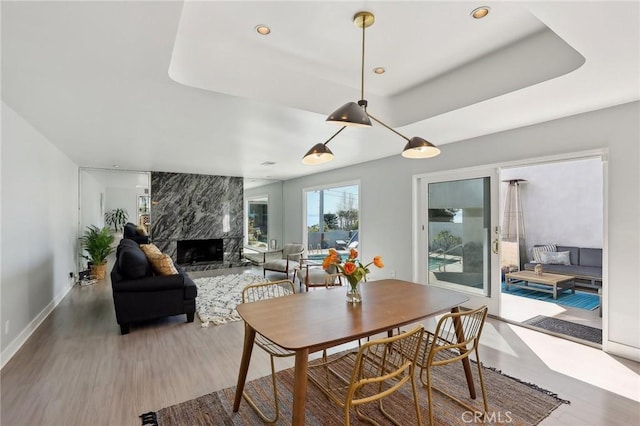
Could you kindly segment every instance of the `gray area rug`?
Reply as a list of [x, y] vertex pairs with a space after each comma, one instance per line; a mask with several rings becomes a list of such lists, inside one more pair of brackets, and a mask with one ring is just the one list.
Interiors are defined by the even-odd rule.
[[553, 332], [596, 343], [601, 344], [602, 342], [602, 330], [592, 327], [546, 316], [539, 315], [525, 321], [524, 324], [530, 325], [544, 329]]
[[[485, 423], [525, 426], [536, 425], [562, 404], [570, 402], [559, 398], [552, 392], [503, 374], [499, 371], [484, 367], [483, 372], [489, 408]], [[236, 387], [230, 387], [153, 412], [141, 414], [142, 425], [149, 426], [187, 425], [192, 426], [219, 425], [242, 426], [264, 424], [243, 398], [238, 414], [231, 411]], [[306, 401], [306, 426], [344, 425], [344, 414], [341, 408], [331, 401], [313, 384], [309, 383]], [[480, 393], [475, 401], [470, 399], [463, 371], [460, 362], [433, 369], [433, 379], [436, 386], [481, 409], [482, 401]], [[443, 426], [476, 424], [471, 413], [438, 392], [433, 392], [435, 425]], [[385, 398], [385, 408], [403, 425], [415, 425], [416, 421], [409, 384], [399, 391]], [[280, 418], [275, 425], [291, 425], [292, 394], [294, 377], [292, 368], [277, 373], [278, 390], [280, 405]], [[273, 392], [269, 375], [247, 383], [245, 387], [260, 408], [268, 415], [273, 414]], [[428, 409], [426, 391], [417, 378], [418, 395], [424, 425], [428, 423]], [[375, 403], [363, 405], [362, 410], [382, 424], [390, 424], [380, 414]], [[479, 383], [476, 366], [473, 364], [474, 383], [479, 394]], [[364, 424], [353, 415], [351, 425]]]
[[198, 289], [198, 294], [196, 300], [196, 311], [203, 327], [207, 327], [211, 324], [218, 325], [241, 320], [236, 310], [237, 305], [241, 303], [242, 299], [242, 291], [244, 287], [250, 284], [269, 281], [261, 276], [253, 274], [229, 274], [220, 276], [212, 277], [197, 278], [193, 280]]

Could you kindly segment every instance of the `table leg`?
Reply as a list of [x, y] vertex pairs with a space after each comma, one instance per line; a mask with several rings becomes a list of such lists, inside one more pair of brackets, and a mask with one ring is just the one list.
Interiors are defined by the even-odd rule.
[[[470, 398], [476, 399], [476, 395], [471, 368], [469, 357], [462, 358], [462, 363], [465, 374], [466, 379], [468, 386]], [[456, 334], [456, 337], [459, 343], [460, 342], [465, 340], [462, 324], [459, 317], [453, 317]], [[451, 311], [455, 313], [459, 312], [459, 307], [454, 307]]]
[[305, 425], [305, 404], [307, 389], [307, 373], [309, 349], [302, 349], [297, 351], [295, 356], [294, 379], [293, 404], [293, 412], [292, 425]]
[[239, 371], [233, 408], [233, 412], [238, 412], [243, 392], [250, 361], [256, 333], [254, 329], [249, 326], [245, 323], [245, 330], [243, 352]]

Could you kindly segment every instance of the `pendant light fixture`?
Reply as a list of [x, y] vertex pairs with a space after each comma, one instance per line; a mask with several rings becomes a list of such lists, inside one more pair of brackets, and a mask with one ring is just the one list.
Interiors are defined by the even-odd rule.
[[407, 141], [401, 156], [408, 158], [428, 158], [438, 156], [441, 151], [430, 142], [420, 137], [408, 138], [370, 114], [367, 110], [368, 103], [364, 96], [365, 38], [366, 28], [374, 24], [375, 18], [371, 12], [363, 11], [355, 14], [353, 19], [356, 26], [362, 29], [361, 76], [361, 99], [357, 102], [348, 102], [329, 115], [325, 121], [343, 126], [325, 142], [317, 144], [306, 153], [302, 160], [303, 164], [321, 164], [332, 160], [334, 156], [327, 145], [330, 141], [347, 127], [372, 127], [371, 119], [401, 137]]

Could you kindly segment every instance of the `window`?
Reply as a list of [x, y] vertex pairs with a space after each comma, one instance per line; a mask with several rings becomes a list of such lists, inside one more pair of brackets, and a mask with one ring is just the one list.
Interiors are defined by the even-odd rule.
[[341, 186], [318, 188], [305, 191], [306, 209], [306, 240], [309, 258], [321, 258], [327, 253], [329, 248], [334, 248], [339, 251], [345, 251], [349, 249], [358, 247], [359, 241], [359, 184], [354, 184]]
[[252, 247], [268, 250], [268, 196], [263, 196], [261, 197], [253, 198], [247, 200], [247, 212], [246, 216], [247, 224], [247, 230], [246, 235], [247, 240], [246, 245]]

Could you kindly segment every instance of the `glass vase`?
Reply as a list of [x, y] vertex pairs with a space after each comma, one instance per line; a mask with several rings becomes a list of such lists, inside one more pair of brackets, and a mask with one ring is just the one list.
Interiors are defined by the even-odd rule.
[[361, 288], [361, 282], [359, 281], [354, 285], [350, 283], [348, 283], [347, 291], [346, 295], [346, 299], [348, 303], [361, 303], [362, 301]]

